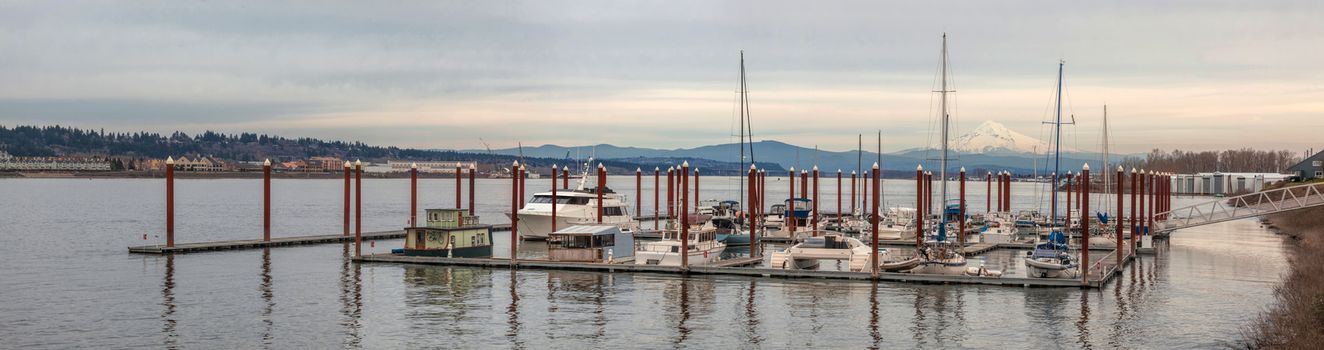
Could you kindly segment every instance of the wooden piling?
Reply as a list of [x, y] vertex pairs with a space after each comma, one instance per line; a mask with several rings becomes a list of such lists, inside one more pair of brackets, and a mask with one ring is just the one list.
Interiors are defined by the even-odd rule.
[[551, 231], [553, 232], [557, 231], [557, 209], [558, 205], [557, 180], [559, 170], [555, 164], [553, 164], [551, 174]]
[[959, 173], [959, 196], [958, 203], [959, 211], [958, 242], [961, 247], [965, 247], [966, 215], [966, 195], [965, 191], [966, 187], [966, 169], [961, 166]]
[[636, 210], [634, 211], [637, 215], [642, 216], [642, 173], [641, 169], [637, 167], [636, 172]]
[[[472, 216], [476, 215], [475, 187], [476, 173], [476, 164], [471, 163], [469, 169], [469, 178], [468, 205], [469, 215]], [[553, 170], [553, 180], [555, 177], [555, 170]]]
[[1138, 229], [1137, 224], [1137, 190], [1137, 171], [1134, 167], [1131, 169], [1130, 184], [1130, 198], [1129, 225], [1131, 229], [1130, 235], [1132, 252], [1134, 252], [1137, 246], [1137, 233]]
[[696, 211], [699, 210], [700, 204], [700, 190], [699, 186], [700, 180], [699, 170], [697, 167], [693, 169], [694, 185], [694, 196], [693, 200], [694, 202], [693, 206]]
[[1140, 232], [1139, 235], [1142, 236], [1146, 235], [1148, 230], [1147, 221], [1147, 217], [1145, 193], [1147, 187], [1146, 170], [1141, 169], [1138, 176], [1139, 184], [1138, 194], [1139, 198], [1139, 203], [1138, 224], [1137, 228]]
[[417, 209], [417, 167], [416, 163], [411, 163], [410, 168], [410, 203], [409, 222], [411, 227], [417, 227], [416, 219]]
[[269, 159], [265, 159], [263, 165], [263, 232], [263, 242], [270, 242], [271, 204], [271, 163]]
[[992, 202], [991, 200], [993, 192], [992, 191], [992, 173], [987, 171], [986, 176], [986, 209], [989, 213], [993, 212]]
[[669, 168], [667, 178], [668, 181], [667, 186], [667, 207], [668, 217], [674, 220], [675, 218], [674, 210], [675, 206], [674, 190], [675, 184], [675, 177], [677, 170], [674, 166]]
[[838, 168], [837, 175], [837, 185], [836, 196], [837, 202], [836, 209], [838, 212], [838, 217], [837, 219], [840, 224], [843, 218], [842, 195], [842, 170]]
[[811, 230], [818, 228], [819, 218], [819, 207], [820, 198], [819, 194], [820, 190], [819, 181], [819, 169], [815, 164], [812, 169], [812, 183], [813, 187], [811, 200], [812, 214], [810, 222], [811, 226]]
[[786, 209], [789, 214], [784, 217], [783, 222], [783, 226], [789, 229], [790, 237], [794, 239], [794, 234], [796, 226], [795, 213], [795, 193], [796, 173], [794, 167], [791, 167], [789, 172], [788, 183], [788, 200]]
[[856, 191], [857, 181], [856, 181], [858, 174], [854, 169], [851, 173], [850, 199], [850, 207], [852, 215], [855, 215], [856, 211]]
[[1114, 220], [1116, 244], [1116, 263], [1119, 268], [1122, 266], [1123, 252], [1123, 248], [1122, 223], [1121, 218], [1123, 211], [1123, 191], [1121, 187], [1124, 182], [1124, 171], [1122, 167], [1118, 165], [1115, 176], [1116, 190], [1116, 210], [1113, 220]]
[[689, 172], [689, 166], [688, 161], [684, 161], [681, 167], [681, 174], [680, 178], [681, 186], [681, 214], [681, 228], [680, 233], [681, 247], [680, 252], [682, 269], [689, 269], [688, 261], [689, 233], [689, 216], [688, 200]]
[[604, 211], [603, 204], [603, 194], [604, 188], [605, 168], [603, 164], [599, 163], [597, 170], [596, 181], [597, 182], [595, 191], [596, 195], [596, 219], [598, 224], [602, 224], [603, 220]]
[[520, 208], [519, 202], [520, 184], [520, 172], [521, 166], [518, 161], [514, 161], [511, 168], [512, 180], [512, 190], [510, 220], [511, 220], [510, 241], [510, 255], [509, 259], [512, 264], [517, 260], [518, 245], [520, 241], [518, 235], [519, 221], [518, 212]]
[[748, 233], [751, 237], [751, 256], [755, 257], [759, 256], [757, 249], [758, 245], [756, 240], [757, 234], [758, 216], [756, 215], [757, 201], [756, 189], [757, 175], [757, 167], [752, 163], [747, 174], [748, 179], [747, 190], [748, 190], [746, 216], [745, 220], [748, 225]]
[[1089, 285], [1088, 273], [1090, 264], [1089, 255], [1090, 248], [1089, 240], [1090, 236], [1089, 227], [1089, 201], [1083, 199], [1088, 198], [1088, 194], [1090, 190], [1090, 184], [1089, 167], [1087, 163], [1083, 165], [1080, 177], [1080, 191], [1078, 191], [1082, 200], [1079, 204], [1081, 212], [1081, 218], [1082, 222], [1081, 226], [1082, 248], [1080, 249], [1082, 256], [1081, 262], [1083, 271], [1081, 272], [1082, 277], [1081, 281], [1082, 285]]
[[[924, 203], [923, 195], [924, 191], [924, 180], [925, 176], [923, 170], [922, 165], [918, 165], [916, 172], [916, 249], [921, 248], [924, 234], [923, 232], [924, 222], [924, 211], [923, 207]], [[873, 235], [877, 236], [876, 230]], [[876, 245], [873, 249], [877, 249]]]
[[362, 164], [360, 160], [355, 160], [355, 209], [355, 257], [361, 257], [362, 227], [362, 213], [361, 209], [362, 201]]
[[879, 230], [880, 226], [879, 203], [879, 193], [881, 189], [879, 185], [880, 173], [880, 168], [879, 164], [875, 162], [871, 169], [874, 191], [872, 191], [873, 195], [871, 199], [872, 204], [872, 208], [870, 221], [872, 230], [870, 252], [871, 252], [870, 263], [873, 277], [877, 278], [879, 271], [879, 254], [878, 250], [879, 244]]
[[174, 248], [174, 162], [173, 158], [168, 156], [166, 163], [166, 246]]
[[351, 221], [350, 217], [351, 213], [350, 207], [351, 197], [351, 162], [345, 161], [343, 165], [344, 184], [343, 197], [343, 236], [350, 236], [350, 225]]
[[1073, 197], [1072, 194], [1074, 176], [1070, 170], [1066, 177], [1066, 204], [1065, 223], [1064, 221], [1065, 231], [1069, 232], [1070, 228], [1069, 225], [1070, 225], [1069, 221], [1071, 218], [1071, 213]]
[[462, 209], [462, 204], [461, 200], [462, 196], [462, 166], [460, 162], [457, 162], [455, 166], [455, 209]]
[[659, 229], [659, 220], [660, 210], [659, 206], [660, 202], [659, 196], [660, 174], [660, 167], [655, 167], [654, 184], [654, 230]]

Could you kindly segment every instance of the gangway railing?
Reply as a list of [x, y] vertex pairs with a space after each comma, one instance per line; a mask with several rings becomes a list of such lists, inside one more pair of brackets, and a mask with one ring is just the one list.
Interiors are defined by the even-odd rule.
[[1324, 206], [1324, 183], [1315, 183], [1268, 190], [1231, 197], [1175, 209], [1165, 212], [1156, 213], [1156, 217], [1161, 219], [1155, 221], [1155, 233], [1163, 234], [1179, 229], [1205, 225], [1240, 219], [1257, 217], [1265, 215], [1319, 206]]

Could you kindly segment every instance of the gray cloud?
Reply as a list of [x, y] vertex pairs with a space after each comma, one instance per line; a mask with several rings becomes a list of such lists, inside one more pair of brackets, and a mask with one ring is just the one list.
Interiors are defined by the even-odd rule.
[[[299, 133], [291, 136], [333, 137], [377, 143], [470, 148], [475, 134], [505, 145], [594, 138], [577, 143], [607, 142], [658, 147], [685, 147], [727, 140], [731, 91], [735, 89], [737, 50], [746, 49], [757, 132], [790, 142], [851, 149], [855, 132], [883, 129], [897, 148], [918, 146], [928, 140], [928, 96], [937, 62], [939, 34], [950, 32], [963, 124], [994, 119], [1034, 136], [1060, 58], [1067, 59], [1071, 109], [1087, 121], [1104, 102], [1115, 105], [1114, 131], [1132, 151], [1145, 148], [1157, 134], [1173, 145], [1209, 145], [1208, 135], [1191, 124], [1234, 125], [1253, 113], [1263, 121], [1239, 127], [1269, 132], [1263, 140], [1246, 139], [1252, 145], [1305, 145], [1316, 141], [1305, 134], [1272, 131], [1279, 122], [1324, 128], [1320, 105], [1298, 102], [1321, 100], [1319, 61], [1324, 57], [1324, 12], [1315, 1], [1216, 1], [1059, 3], [1038, 1], [933, 3], [741, 1], [633, 2], [528, 1], [524, 2], [191, 2], [171, 1], [111, 3], [89, 1], [0, 3], [0, 123], [85, 123], [155, 131], [212, 129]], [[1094, 142], [1093, 126], [1079, 127], [1080, 143]], [[465, 122], [485, 118], [502, 121], [494, 125]]]

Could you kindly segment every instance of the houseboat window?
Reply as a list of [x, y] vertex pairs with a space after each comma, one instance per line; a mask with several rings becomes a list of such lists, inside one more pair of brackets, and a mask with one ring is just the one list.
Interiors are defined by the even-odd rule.
[[456, 240], [455, 236], [453, 235], [451, 235], [449, 240], [450, 242], [450, 246], [453, 248], [455, 246]]
[[584, 205], [589, 203], [589, 198], [585, 197], [568, 197], [564, 199], [558, 198], [558, 203], [571, 204], [580, 205]]
[[604, 207], [604, 216], [624, 216], [624, 211], [622, 207]]

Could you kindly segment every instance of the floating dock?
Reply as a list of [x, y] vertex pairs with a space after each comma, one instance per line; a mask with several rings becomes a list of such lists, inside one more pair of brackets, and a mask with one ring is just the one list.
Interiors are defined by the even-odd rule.
[[[329, 235], [298, 236], [290, 237], [274, 237], [269, 241], [264, 241], [260, 239], [219, 241], [175, 244], [174, 248], [163, 245], [153, 245], [128, 247], [129, 253], [148, 254], [187, 253], [196, 252], [230, 250], [266, 248], [284, 246], [350, 242], [354, 242], [354, 235], [333, 234]], [[367, 232], [361, 234], [362, 241], [403, 238], [406, 233], [402, 230], [389, 231]]]
[[[743, 267], [760, 263], [762, 258], [741, 258], [719, 261], [714, 265], [692, 266], [687, 269], [672, 266], [569, 262], [552, 261], [543, 259], [523, 259], [513, 260], [498, 258], [458, 258], [411, 256], [392, 254], [374, 254], [352, 258], [357, 263], [385, 263], [494, 268], [563, 270], [576, 271], [650, 273], [721, 275], [776, 278], [801, 278], [863, 280], [873, 280], [874, 276], [869, 272], [802, 270]], [[1100, 258], [1099, 262], [1102, 266], [1096, 278], [1092, 278], [1085, 282], [1077, 278], [1063, 279], [1015, 277], [982, 277], [963, 275], [950, 275], [880, 272], [876, 279], [880, 281], [950, 284], [969, 284], [1026, 287], [1066, 287], [1099, 288], [1121, 271], [1111, 261]], [[1129, 262], [1134, 256], [1128, 256], [1123, 263]]]

